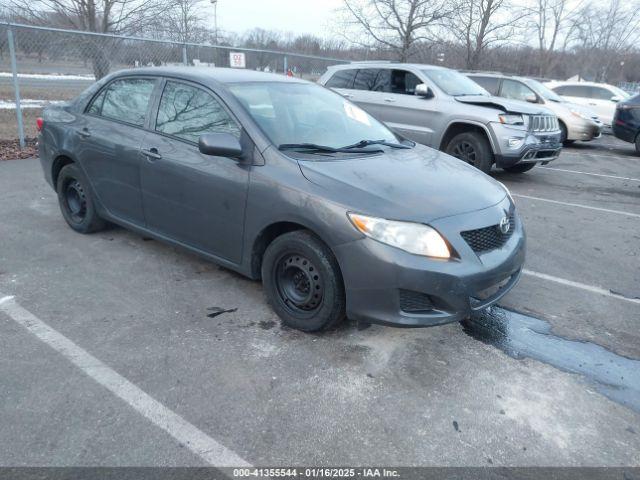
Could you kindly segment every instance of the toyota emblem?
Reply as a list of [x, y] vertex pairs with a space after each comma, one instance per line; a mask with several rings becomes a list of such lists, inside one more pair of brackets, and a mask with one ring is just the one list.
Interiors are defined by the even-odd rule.
[[501, 220], [499, 224], [499, 227], [502, 234], [507, 234], [510, 230], [510, 225], [509, 218], [506, 216], [501, 219]]

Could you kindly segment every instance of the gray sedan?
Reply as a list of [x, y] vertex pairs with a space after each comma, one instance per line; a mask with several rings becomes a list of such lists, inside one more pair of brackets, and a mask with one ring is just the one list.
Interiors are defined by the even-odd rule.
[[117, 72], [95, 84], [69, 104], [46, 108], [40, 123], [39, 148], [45, 178], [57, 192], [62, 215], [71, 228], [83, 234], [98, 231], [109, 222], [182, 247], [254, 279], [262, 279], [268, 301], [286, 325], [308, 332], [333, 326], [345, 318], [404, 326], [426, 326], [455, 321], [496, 302], [517, 283], [524, 260], [525, 238], [522, 225], [506, 187], [460, 160], [400, 137], [348, 100], [316, 84], [259, 72], [204, 68], [148, 68]]

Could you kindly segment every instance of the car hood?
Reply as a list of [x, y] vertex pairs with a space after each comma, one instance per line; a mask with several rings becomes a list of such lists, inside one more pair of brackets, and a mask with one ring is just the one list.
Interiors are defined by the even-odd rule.
[[412, 149], [388, 149], [382, 154], [353, 158], [309, 161], [298, 160], [303, 175], [310, 181], [324, 188], [328, 198], [360, 213], [392, 219], [427, 223], [436, 219], [483, 209], [493, 206], [505, 198], [506, 192], [501, 184], [470, 165], [432, 148], [417, 145]]
[[544, 107], [514, 100], [505, 99], [500, 97], [476, 95], [478, 96], [464, 96], [454, 97], [459, 103], [471, 104], [496, 109], [506, 112], [520, 113], [525, 114], [550, 114], [549, 110]]

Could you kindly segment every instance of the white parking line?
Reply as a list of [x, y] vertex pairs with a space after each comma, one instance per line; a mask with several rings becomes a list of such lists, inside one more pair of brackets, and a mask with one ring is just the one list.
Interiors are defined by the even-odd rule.
[[35, 316], [17, 303], [12, 296], [0, 296], [0, 310], [39, 339], [62, 355], [95, 381], [109, 390], [158, 427], [165, 431], [175, 439], [210, 465], [217, 466], [250, 466], [250, 464], [234, 452], [225, 447], [180, 416], [150, 396], [138, 387]]
[[619, 161], [620, 160], [629, 158], [630, 160], [635, 158], [632, 156], [628, 156], [622, 155], [618, 156], [609, 154], [603, 154], [590, 151], [578, 152], [571, 151], [567, 151], [563, 150], [562, 154], [567, 154], [574, 155], [582, 157], [587, 156], [591, 156], [605, 158], [609, 158], [614, 159]]
[[623, 215], [640, 218], [640, 214], [609, 209], [578, 204], [554, 200], [531, 196], [519, 194], [511, 193], [513, 197], [523, 198], [533, 200], [557, 204], [568, 206], [581, 208], [608, 213]]
[[626, 177], [611, 175], [594, 173], [578, 171], [553, 167], [539, 166], [538, 169], [542, 169], [558, 171], [562, 172], [580, 174], [608, 178], [631, 181], [640, 182], [640, 179], [636, 178]]
[[554, 282], [560, 284], [577, 288], [594, 293], [602, 295], [631, 303], [640, 304], [640, 299], [627, 297], [612, 292], [601, 287], [589, 285], [538, 272], [532, 271], [527, 269], [523, 269], [523, 274]]

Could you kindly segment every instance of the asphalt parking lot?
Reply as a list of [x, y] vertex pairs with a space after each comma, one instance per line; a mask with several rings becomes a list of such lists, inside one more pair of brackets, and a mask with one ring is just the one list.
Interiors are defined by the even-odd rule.
[[[500, 307], [467, 322], [426, 329], [363, 328], [349, 322], [333, 332], [312, 335], [284, 329], [264, 301], [261, 286], [197, 257], [117, 228], [89, 236], [75, 234], [62, 220], [54, 193], [45, 183], [37, 159], [0, 162], [0, 466], [136, 465], [177, 466], [213, 463], [267, 465], [640, 466], [640, 159], [629, 145], [606, 136], [598, 141], [565, 149], [557, 162], [522, 175], [494, 174], [511, 189], [529, 234], [526, 270], [519, 285], [502, 300]], [[209, 317], [213, 307], [236, 310]]]

